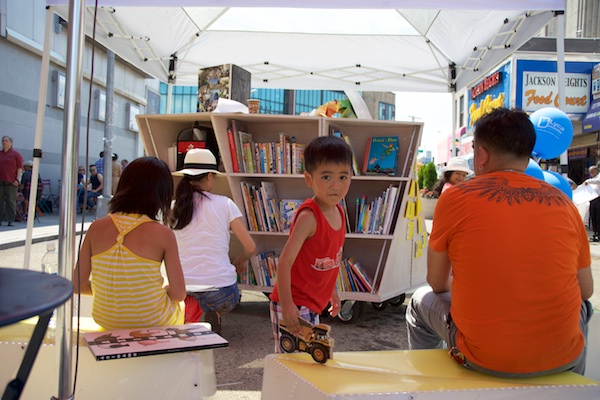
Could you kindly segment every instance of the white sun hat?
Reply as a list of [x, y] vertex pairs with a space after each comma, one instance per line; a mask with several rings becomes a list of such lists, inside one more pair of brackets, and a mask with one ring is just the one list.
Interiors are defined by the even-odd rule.
[[459, 171], [464, 172], [470, 175], [474, 173], [470, 168], [468, 163], [465, 159], [457, 157], [453, 157], [448, 161], [446, 166], [442, 168], [442, 173], [449, 171]]
[[189, 150], [186, 154], [184, 161], [183, 169], [171, 173], [175, 176], [195, 176], [212, 172], [220, 174], [221, 173], [217, 168], [217, 163], [214, 154], [208, 149], [193, 148]]

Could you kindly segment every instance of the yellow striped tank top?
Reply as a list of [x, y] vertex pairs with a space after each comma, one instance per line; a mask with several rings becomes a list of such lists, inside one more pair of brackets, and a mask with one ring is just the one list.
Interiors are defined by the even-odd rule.
[[123, 243], [125, 235], [143, 223], [154, 221], [145, 215], [118, 213], [109, 215], [119, 232], [114, 245], [109, 249], [91, 257], [92, 273], [91, 283], [93, 294], [92, 316], [96, 323], [107, 329], [121, 329], [176, 325], [183, 324], [184, 320], [183, 308], [181, 304], [169, 298], [166, 291], [163, 287], [164, 279], [160, 272], [161, 262], [151, 260], [138, 256], [128, 249]]

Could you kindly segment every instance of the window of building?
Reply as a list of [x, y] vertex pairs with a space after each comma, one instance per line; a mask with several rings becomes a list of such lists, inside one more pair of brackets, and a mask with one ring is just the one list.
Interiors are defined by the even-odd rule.
[[464, 95], [461, 95], [459, 101], [459, 123], [458, 127], [460, 127], [465, 126], [464, 113], [465, 109], [464, 104]]
[[[171, 113], [188, 113], [197, 112], [197, 86], [173, 86], [172, 90], [171, 109]], [[161, 82], [159, 90], [160, 92], [160, 114], [166, 114], [167, 112], [166, 108], [167, 100], [168, 85]]]
[[379, 102], [378, 119], [381, 120], [395, 120], [395, 105], [383, 102]]

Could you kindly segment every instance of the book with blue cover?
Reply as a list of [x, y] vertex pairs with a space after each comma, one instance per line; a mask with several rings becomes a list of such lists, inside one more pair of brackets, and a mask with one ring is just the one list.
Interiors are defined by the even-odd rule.
[[384, 175], [395, 176], [397, 172], [397, 161], [399, 146], [399, 140], [398, 136], [384, 136], [382, 137], [372, 137], [367, 145], [363, 167], [363, 174], [368, 175]]

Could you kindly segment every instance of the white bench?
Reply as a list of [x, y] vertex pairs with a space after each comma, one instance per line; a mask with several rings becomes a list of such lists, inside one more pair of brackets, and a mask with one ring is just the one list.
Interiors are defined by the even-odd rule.
[[[99, 399], [123, 400], [138, 399], [159, 399], [163, 400], [198, 399], [213, 395], [216, 391], [216, 381], [213, 354], [212, 350], [191, 351], [104, 361], [97, 361], [87, 347], [82, 337], [79, 353], [79, 366], [75, 398], [90, 400]], [[54, 341], [54, 331], [49, 327], [44, 343], [41, 347], [21, 398], [25, 400], [48, 399], [58, 394], [58, 356]], [[0, 387], [4, 387], [14, 376], [38, 318], [28, 320], [0, 329]], [[81, 333], [98, 331], [100, 327], [94, 323], [90, 316], [81, 319]], [[73, 373], [75, 370], [75, 349], [73, 355]]]

